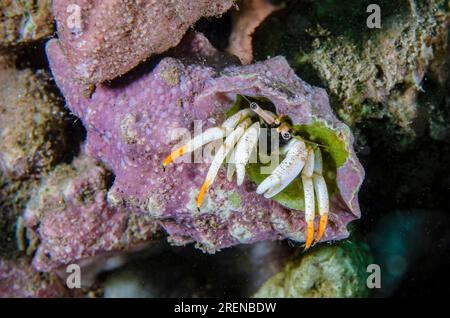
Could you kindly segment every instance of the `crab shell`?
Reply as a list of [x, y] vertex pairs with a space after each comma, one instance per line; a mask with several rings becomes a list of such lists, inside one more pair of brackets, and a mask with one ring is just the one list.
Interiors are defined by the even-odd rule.
[[178, 128], [188, 128], [193, 130], [193, 120], [202, 120], [204, 129], [224, 122], [226, 112], [236, 99], [237, 94], [264, 97], [273, 102], [278, 113], [288, 115], [295, 124], [309, 124], [317, 120], [326, 125], [345, 146], [347, 153], [345, 160], [336, 170], [336, 191], [331, 194], [329, 224], [323, 240], [342, 239], [348, 237], [347, 224], [360, 216], [357, 194], [364, 177], [364, 172], [353, 150], [353, 137], [348, 127], [336, 119], [331, 110], [325, 90], [310, 85], [301, 80], [289, 66], [284, 57], [277, 57], [247, 66], [224, 66], [228, 61], [213, 48], [204, 36], [198, 33], [192, 33], [186, 37], [177, 49], [171, 52], [172, 56], [162, 59], [152, 70], [144, 66], [113, 83], [98, 85], [90, 97], [85, 95], [82, 84], [75, 82], [57, 39], [47, 42], [47, 53], [56, 82], [66, 99], [67, 105], [83, 122], [87, 130], [87, 154], [101, 160], [115, 172], [114, 183], [108, 194], [109, 204], [128, 208], [137, 213], [149, 214], [159, 221], [170, 236], [169, 240], [174, 244], [197, 242], [197, 246], [211, 253], [222, 248], [242, 243], [249, 243], [269, 239], [290, 239], [304, 243], [306, 226], [303, 211], [289, 209], [274, 201], [255, 194], [256, 184], [247, 179], [240, 188], [226, 180], [225, 169], [221, 170], [205, 200], [204, 209], [197, 211], [195, 201], [210, 164], [181, 163], [169, 168], [164, 174], [160, 164], [176, 144], [170, 137], [171, 130]]

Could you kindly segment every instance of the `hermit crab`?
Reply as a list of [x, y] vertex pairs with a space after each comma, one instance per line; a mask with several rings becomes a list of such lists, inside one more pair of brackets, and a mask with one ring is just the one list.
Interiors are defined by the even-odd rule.
[[[275, 153], [283, 158], [280, 164], [257, 186], [256, 193], [268, 198], [272, 198], [292, 183], [295, 178], [300, 177], [303, 187], [305, 214], [305, 220], [307, 224], [307, 231], [305, 248], [309, 248], [314, 241], [319, 242], [325, 233], [329, 211], [329, 196], [326, 182], [322, 174], [323, 168], [321, 145], [305, 139], [295, 134], [289, 119], [285, 116], [276, 114], [269, 110], [265, 109], [254, 98], [242, 96], [248, 102], [248, 107], [238, 111], [223, 122], [220, 126], [209, 128], [172, 152], [163, 162], [164, 169], [175, 159], [193, 151], [209, 143], [220, 140], [224, 140], [215, 154], [212, 161], [205, 180], [197, 198], [197, 208], [200, 209], [204, 196], [213, 183], [220, 168], [226, 159], [230, 158], [227, 168], [227, 177], [230, 182], [235, 174], [238, 187], [242, 185], [245, 176], [246, 166], [257, 147], [260, 134], [267, 132], [267, 128], [274, 129], [280, 138], [279, 147], [272, 148], [270, 152]], [[316, 236], [314, 240], [315, 229], [314, 222], [316, 210], [320, 217], [319, 226]]]

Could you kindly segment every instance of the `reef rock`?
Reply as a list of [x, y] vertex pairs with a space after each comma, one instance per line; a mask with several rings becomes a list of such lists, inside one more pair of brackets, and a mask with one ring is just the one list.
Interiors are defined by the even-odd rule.
[[[381, 129], [377, 132], [386, 143], [400, 150], [426, 131], [427, 124], [432, 128], [436, 126], [448, 129], [437, 117], [446, 93], [445, 82], [449, 69], [442, 66], [448, 61], [448, 29], [450, 22], [448, 11], [448, 1], [442, 0], [418, 1], [379, 1], [382, 14], [382, 25], [380, 29], [370, 29], [366, 26], [367, 12], [367, 3], [359, 0], [350, 0], [346, 6], [330, 1], [320, 0], [300, 3], [292, 2], [284, 9], [270, 16], [253, 35], [256, 58], [263, 58], [282, 52], [295, 67], [296, 71], [310, 80], [326, 87], [332, 99], [337, 114], [348, 124], [354, 126], [359, 123], [382, 122]], [[437, 134], [445, 137], [448, 132]], [[285, 29], [285, 25], [293, 26]], [[346, 17], [341, 19], [335, 17]]]
[[34, 72], [30, 69], [19, 70], [15, 68], [14, 61], [6, 56], [0, 57], [0, 92], [1, 96], [0, 103], [0, 169], [9, 176], [19, 177], [48, 170], [64, 155], [60, 150], [65, 142], [63, 131], [66, 126], [64, 120], [64, 114], [61, 102], [50, 88], [50, 81], [48, 75], [42, 71]]
[[24, 1], [8, 0], [2, 0], [0, 3], [0, 48], [15, 45], [21, 44], [44, 39], [51, 36], [54, 32], [53, 27], [53, 16], [51, 10], [51, 0]]
[[266, 282], [254, 296], [258, 298], [298, 298], [325, 297], [330, 298], [353, 297], [367, 297], [369, 293], [366, 283], [367, 276], [366, 267], [370, 263], [372, 258], [367, 245], [360, 243], [354, 243], [350, 241], [345, 241], [340, 244], [333, 246], [322, 246], [296, 260], [291, 261], [285, 266], [284, 270], [275, 275]]
[[31, 189], [37, 185], [43, 173], [47, 173], [62, 159], [67, 150], [67, 146], [70, 140], [67, 135], [67, 118], [61, 102], [50, 88], [50, 81], [47, 73], [40, 70], [34, 71], [28, 68], [19, 70], [15, 65], [15, 58], [8, 56], [0, 56], [0, 242], [0, 254], [10, 254], [16, 250], [15, 237], [15, 228], [17, 217], [22, 214], [23, 209], [29, 198]]
[[109, 171], [94, 159], [82, 155], [74, 160], [72, 164], [60, 164], [45, 178], [28, 203], [24, 216], [27, 226], [35, 231], [37, 237], [40, 241], [33, 261], [35, 268], [41, 271], [48, 271], [63, 265], [83, 261], [85, 265], [87, 260], [96, 256], [124, 250], [130, 251], [148, 243], [154, 238], [159, 226], [146, 215], [131, 214], [125, 210], [108, 207], [106, 200], [106, 193], [112, 177]]
[[353, 137], [348, 127], [338, 121], [331, 111], [325, 90], [309, 85], [296, 76], [282, 56], [248, 66], [220, 66], [213, 61], [218, 61], [223, 65], [224, 60], [201, 34], [193, 34], [177, 49], [185, 58], [166, 57], [151, 70], [143, 68], [120, 81], [109, 84], [98, 85], [90, 97], [83, 96], [81, 85], [74, 80], [73, 72], [58, 40], [51, 40], [47, 45], [47, 53], [54, 76], [71, 110], [80, 117], [87, 130], [87, 154], [103, 161], [115, 174], [114, 183], [108, 194], [108, 202], [113, 206], [126, 208], [157, 219], [171, 236], [171, 243], [182, 244], [194, 241], [202, 248], [209, 252], [241, 243], [250, 243], [268, 239], [288, 238], [297, 241], [304, 241], [305, 227], [302, 198], [285, 195], [282, 204], [255, 194], [255, 183], [248, 180], [240, 188], [228, 182], [222, 170], [206, 197], [201, 212], [196, 209], [195, 200], [210, 164], [177, 163], [164, 172], [161, 163], [175, 145], [170, 136], [174, 129], [192, 129], [194, 120], [202, 120], [204, 128], [223, 121], [227, 112], [238, 98], [238, 94], [265, 97], [273, 103], [278, 113], [288, 115], [310, 137], [326, 145], [326, 155], [331, 166], [332, 189], [330, 222], [324, 240], [341, 239], [348, 236], [346, 225], [360, 215], [357, 194], [364, 176], [363, 170], [353, 150]]
[[0, 298], [7, 298], [16, 297], [20, 298], [29, 297], [44, 298], [55, 297], [64, 297], [69, 296], [69, 292], [64, 286], [55, 274], [48, 273], [40, 273], [36, 271], [30, 266], [29, 261], [26, 257], [22, 257], [15, 260], [8, 260], [0, 258]]
[[52, 5], [57, 22], [58, 32], [63, 51], [74, 70], [74, 75], [85, 82], [97, 83], [113, 79], [125, 73], [152, 55], [161, 53], [178, 44], [189, 27], [202, 17], [208, 17], [220, 15], [228, 10], [233, 4], [233, 0], [193, 1], [188, 0], [174, 1], [145, 1], [135, 0], [131, 1], [63, 0], [55, 0]]

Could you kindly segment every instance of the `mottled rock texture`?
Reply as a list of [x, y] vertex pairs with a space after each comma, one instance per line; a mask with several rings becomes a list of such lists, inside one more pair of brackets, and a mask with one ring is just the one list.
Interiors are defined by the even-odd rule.
[[0, 241], [0, 254], [10, 254], [16, 250], [15, 237], [15, 226], [17, 217], [21, 214], [30, 194], [31, 189], [37, 185], [42, 175], [50, 171], [58, 162], [62, 160], [67, 150], [68, 139], [66, 133], [68, 121], [61, 102], [52, 91], [48, 74], [43, 71], [34, 71], [30, 69], [17, 69], [15, 65], [15, 58], [0, 55]]
[[178, 44], [185, 33], [200, 17], [209, 17], [221, 15], [233, 5], [233, 0], [193, 1], [188, 0], [174, 1], [150, 1], [130, 0], [126, 1], [118, 0], [107, 1], [89, 0], [55, 0], [52, 5], [57, 22], [58, 35], [61, 42], [63, 51], [74, 70], [74, 75], [85, 82], [97, 83], [112, 79], [125, 73], [152, 55], [161, 53]]
[[431, 135], [441, 139], [448, 135], [450, 130], [439, 118], [440, 106], [446, 93], [445, 85], [448, 69], [442, 66], [448, 61], [447, 43], [449, 20], [447, 0], [419, 1], [378, 1], [381, 12], [381, 29], [369, 29], [366, 24], [366, 20], [369, 15], [365, 10], [371, 1], [350, 0], [346, 6], [339, 1], [320, 0], [312, 2], [289, 1], [287, 7], [269, 17], [256, 32], [253, 37], [253, 42], [256, 59], [262, 59], [282, 52], [292, 64], [299, 74], [303, 74], [306, 80], [325, 87], [330, 94], [334, 108], [340, 118], [353, 127], [359, 124], [369, 126], [368, 122], [381, 123], [380, 138], [385, 138], [388, 143], [399, 150], [410, 145], [416, 137], [427, 133], [427, 128], [431, 127]]
[[40, 186], [35, 192], [27, 206], [24, 217], [28, 227], [34, 229], [40, 242], [34, 257], [33, 265], [40, 271], [49, 271], [62, 265], [78, 262], [95, 256], [124, 250], [129, 251], [152, 240], [159, 226], [144, 215], [131, 214], [124, 210], [108, 207], [106, 200], [106, 194], [112, 180], [112, 176], [109, 171], [94, 159], [82, 155], [75, 159], [71, 165], [65, 164], [58, 165], [42, 182]]
[[15, 260], [7, 260], [0, 258], [0, 298], [9, 298], [13, 297], [22, 298], [26, 297], [27, 298], [33, 297], [37, 298], [64, 297], [69, 296], [69, 292], [55, 274], [45, 274], [37, 272], [31, 267], [27, 258], [23, 257]]
[[266, 199], [255, 194], [255, 183], [248, 181], [240, 188], [227, 181], [222, 170], [199, 212], [195, 205], [195, 200], [208, 168], [209, 164], [180, 163], [170, 167], [165, 174], [160, 164], [175, 145], [169, 137], [173, 129], [185, 128], [192, 129], [193, 120], [202, 120], [205, 127], [224, 120], [226, 112], [236, 100], [237, 94], [264, 97], [273, 102], [278, 112], [287, 115], [312, 138], [327, 144], [330, 150], [326, 151], [332, 171], [330, 182], [331, 198], [331, 220], [324, 240], [339, 239], [349, 236], [346, 227], [348, 222], [360, 216], [357, 195], [364, 173], [352, 147], [353, 137], [348, 127], [338, 121], [331, 111], [325, 91], [304, 82], [296, 76], [283, 57], [279, 57], [260, 63], [243, 67], [238, 66], [220, 67], [214, 61], [226, 62], [210, 45], [204, 37], [193, 33], [177, 51], [183, 56], [183, 60], [172, 57], [165, 58], [151, 70], [147, 66], [119, 81], [106, 85], [98, 85], [90, 97], [83, 96], [80, 84], [74, 81], [73, 73], [58, 41], [54, 39], [46, 45], [52, 71], [70, 109], [81, 118], [88, 132], [86, 146], [87, 154], [103, 161], [115, 174], [114, 184], [108, 193], [108, 202], [113, 206], [126, 208], [157, 219], [171, 236], [170, 241], [177, 245], [195, 241], [198, 246], [209, 252], [241, 243], [250, 243], [262, 240], [287, 238], [303, 242], [305, 234], [304, 214], [300, 211], [303, 204], [302, 198], [295, 200], [295, 210], [288, 209], [275, 201]]
[[1, 94], [0, 107], [1, 114], [0, 121], [0, 167], [7, 175], [18, 177], [48, 171], [63, 155], [60, 151], [65, 142], [63, 134], [64, 124], [64, 113], [56, 95], [51, 91], [49, 79], [45, 72], [41, 71], [34, 73], [31, 69], [17, 70], [12, 62], [2, 68], [0, 74], [0, 90]]
[[266, 282], [254, 296], [258, 298], [311, 298], [324, 297], [331, 298], [354, 297], [367, 297], [369, 293], [366, 283], [367, 276], [366, 267], [370, 262], [371, 256], [367, 245], [348, 241], [344, 241], [338, 245], [332, 246], [322, 246], [287, 264], [284, 269]]
[[15, 46], [19, 44], [25, 44], [50, 37], [53, 33], [53, 17], [51, 9], [51, 0], [23, 1], [25, 0], [0, 0], [0, 49], [6, 47]]

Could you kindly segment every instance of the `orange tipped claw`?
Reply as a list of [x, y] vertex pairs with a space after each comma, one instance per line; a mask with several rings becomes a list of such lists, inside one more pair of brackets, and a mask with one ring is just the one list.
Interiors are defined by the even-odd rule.
[[317, 243], [319, 241], [320, 241], [324, 234], [326, 229], [327, 224], [328, 216], [329, 215], [325, 214], [320, 217], [320, 220], [318, 232], [316, 238]]
[[183, 146], [174, 151], [164, 160], [163, 165], [164, 168], [169, 164], [175, 159], [183, 155], [186, 149], [185, 150], [185, 146]]
[[200, 208], [201, 205], [205, 194], [210, 185], [208, 181], [205, 181], [202, 186], [199, 193], [197, 200], [197, 208]]
[[309, 221], [307, 225], [307, 237], [305, 245], [305, 249], [309, 249], [312, 244], [313, 240], [314, 232], [314, 221]]

